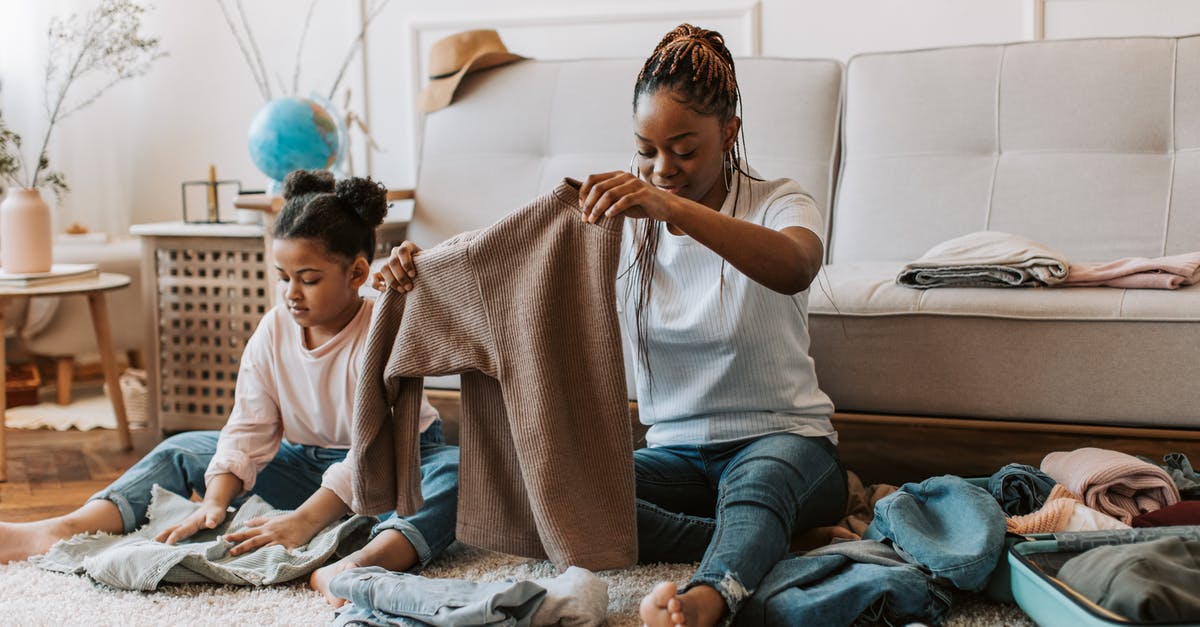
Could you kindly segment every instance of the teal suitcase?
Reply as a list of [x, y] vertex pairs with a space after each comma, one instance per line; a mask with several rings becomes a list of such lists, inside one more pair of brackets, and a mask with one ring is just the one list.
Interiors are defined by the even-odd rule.
[[[1011, 594], [1018, 606], [1042, 627], [1076, 626], [1087, 627], [1145, 625], [1149, 624], [1130, 621], [1103, 608], [1078, 594], [1054, 577], [1066, 561], [1090, 548], [1103, 545], [1147, 541], [1168, 536], [1181, 536], [1200, 541], [1200, 526], [1187, 526], [1087, 532], [1068, 532], [1028, 536], [1026, 540], [1012, 542], [1007, 555], [1008, 577]], [[1181, 627], [1200, 627], [1200, 622], [1153, 623]]]

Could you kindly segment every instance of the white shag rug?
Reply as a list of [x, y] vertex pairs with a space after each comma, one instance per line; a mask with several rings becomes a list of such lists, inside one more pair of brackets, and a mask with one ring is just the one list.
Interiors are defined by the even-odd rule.
[[[68, 405], [59, 405], [53, 402], [45, 402], [37, 404], [17, 407], [5, 410], [6, 424], [8, 428], [37, 429], [45, 428], [61, 431], [73, 429], [85, 431], [97, 428], [116, 429], [116, 419], [110, 399], [104, 395], [79, 398]], [[143, 428], [146, 424], [133, 421], [131, 416], [130, 428]]]
[[[133, 625], [137, 626], [180, 625], [327, 625], [335, 615], [322, 597], [308, 588], [305, 581], [265, 588], [201, 585], [173, 585], [149, 593], [120, 591], [97, 585], [86, 577], [51, 573], [24, 562], [0, 567], [0, 623], [8, 625]], [[551, 577], [558, 573], [550, 562], [496, 554], [456, 543], [422, 573], [427, 576], [491, 581]], [[673, 580], [682, 584], [690, 577], [695, 565], [650, 565], [596, 573], [609, 584], [609, 626], [616, 627], [641, 626], [636, 613], [641, 599], [658, 581]], [[957, 627], [1004, 625], [1034, 627], [1034, 623], [1015, 606], [993, 603], [973, 595], [963, 595], [946, 624]]]

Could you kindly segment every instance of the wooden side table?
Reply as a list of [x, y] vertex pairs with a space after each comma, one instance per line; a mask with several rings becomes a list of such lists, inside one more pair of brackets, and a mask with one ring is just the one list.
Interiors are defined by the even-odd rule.
[[[102, 273], [98, 276], [26, 287], [0, 286], [0, 337], [3, 337], [3, 317], [4, 305], [8, 299], [18, 297], [83, 295], [87, 298], [99, 349], [106, 383], [117, 421], [120, 441], [122, 450], [130, 450], [132, 446], [128, 422], [118, 377], [116, 358], [113, 347], [111, 328], [105, 301], [105, 292], [126, 287], [131, 283], [130, 278], [124, 274]], [[7, 481], [7, 451], [6, 430], [3, 425], [6, 409], [4, 364], [5, 360], [4, 343], [0, 340], [0, 482]]]

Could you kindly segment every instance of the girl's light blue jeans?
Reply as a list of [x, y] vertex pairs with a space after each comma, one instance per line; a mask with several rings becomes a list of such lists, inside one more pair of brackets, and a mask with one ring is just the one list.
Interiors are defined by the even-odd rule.
[[[106, 499], [118, 506], [126, 534], [146, 523], [152, 485], [156, 485], [186, 498], [195, 493], [203, 496], [205, 492], [204, 475], [216, 450], [219, 431], [196, 431], [181, 433], [166, 439], [113, 483], [88, 500]], [[436, 421], [421, 435], [420, 444], [424, 507], [412, 516], [404, 518], [391, 517], [376, 526], [375, 534], [385, 528], [393, 528], [403, 533], [416, 549], [423, 566], [454, 541], [457, 507], [459, 448], [445, 443], [440, 421]], [[318, 489], [326, 469], [345, 458], [347, 450], [294, 444], [284, 440], [275, 458], [259, 472], [253, 490], [235, 500], [234, 506], [255, 493], [277, 509], [291, 510], [298, 507]]]
[[733, 617], [764, 577], [788, 552], [793, 532], [837, 523], [844, 514], [847, 496], [846, 476], [834, 446], [828, 439], [781, 433], [736, 442], [694, 446], [664, 446], [635, 450], [640, 562], [701, 562], [687, 587], [710, 585], [722, 595]]

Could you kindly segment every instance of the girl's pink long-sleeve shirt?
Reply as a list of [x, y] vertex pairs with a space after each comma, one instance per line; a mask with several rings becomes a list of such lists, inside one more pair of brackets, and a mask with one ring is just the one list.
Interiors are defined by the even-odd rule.
[[[364, 299], [356, 316], [332, 339], [312, 350], [305, 347], [302, 328], [292, 318], [285, 307], [277, 305], [264, 316], [245, 347], [240, 362], [233, 409], [220, 434], [216, 452], [206, 472], [206, 484], [217, 474], [232, 473], [241, 480], [247, 492], [254, 487], [257, 475], [275, 456], [283, 438], [294, 444], [340, 449], [350, 449], [355, 390], [361, 374], [361, 357], [372, 315], [373, 301]], [[351, 465], [340, 462], [328, 468], [322, 477], [322, 486], [331, 490], [345, 503], [351, 503]], [[422, 432], [439, 417], [423, 394], [419, 428]]]

